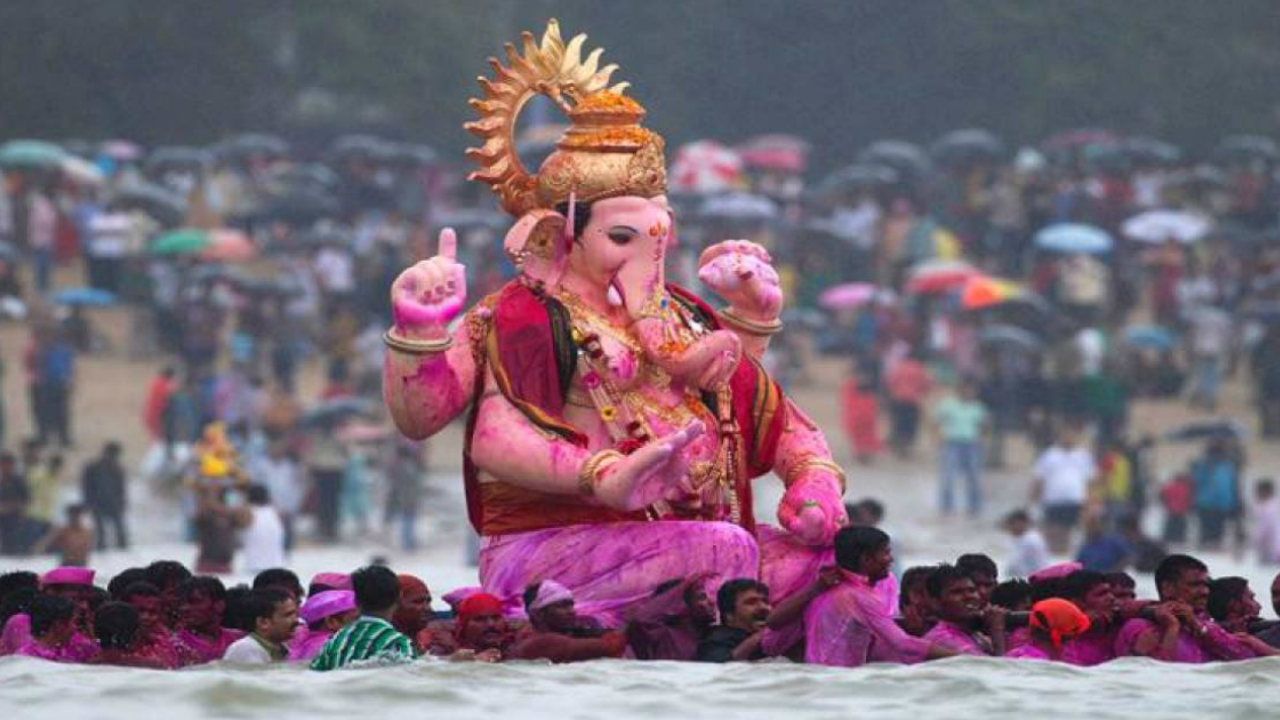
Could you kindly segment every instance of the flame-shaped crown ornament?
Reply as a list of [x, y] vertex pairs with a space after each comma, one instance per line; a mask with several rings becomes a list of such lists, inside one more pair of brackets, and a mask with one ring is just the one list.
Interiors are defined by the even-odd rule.
[[[534, 209], [550, 209], [574, 196], [577, 202], [590, 202], [611, 197], [627, 196], [654, 197], [667, 192], [663, 138], [639, 125], [646, 112], [638, 102], [624, 95], [628, 83], [609, 84], [617, 65], [598, 67], [602, 49], [593, 50], [584, 61], [580, 55], [587, 36], [577, 35], [566, 45], [561, 38], [557, 20], [551, 19], [539, 44], [530, 32], [523, 32], [523, 55], [510, 43], [505, 45], [509, 64], [505, 66], [496, 58], [490, 58], [494, 78], [478, 78], [485, 98], [470, 100], [481, 118], [465, 125], [467, 130], [485, 141], [482, 147], [469, 149], [466, 154], [481, 167], [468, 177], [490, 185], [506, 212], [518, 217]], [[514, 141], [519, 113], [530, 99], [540, 94], [552, 99], [568, 116], [570, 124], [556, 148], [533, 175], [521, 164]]]

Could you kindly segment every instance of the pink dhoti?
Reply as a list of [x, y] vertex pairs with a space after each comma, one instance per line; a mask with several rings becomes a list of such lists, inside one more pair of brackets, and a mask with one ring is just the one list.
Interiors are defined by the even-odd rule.
[[740, 577], [759, 577], [759, 554], [756, 541], [745, 529], [727, 522], [695, 521], [660, 521], [576, 525], [485, 538], [480, 553], [480, 581], [486, 591], [500, 597], [510, 615], [523, 615], [521, 596], [528, 584], [552, 579], [573, 591], [578, 613], [594, 617], [606, 626], [621, 627], [627, 606], [652, 595], [655, 587], [667, 579], [682, 578], [706, 571], [718, 574], [710, 589], [727, 580]]

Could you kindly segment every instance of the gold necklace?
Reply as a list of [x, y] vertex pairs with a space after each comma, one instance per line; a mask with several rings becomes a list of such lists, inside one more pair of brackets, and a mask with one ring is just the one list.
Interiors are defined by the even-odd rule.
[[578, 296], [570, 291], [562, 289], [557, 295], [558, 299], [564, 304], [576, 321], [575, 325], [584, 325], [580, 330], [581, 334], [586, 334], [586, 330], [594, 330], [610, 337], [624, 346], [639, 356], [643, 355], [642, 347], [629, 329], [618, 327], [614, 321], [591, 308]]

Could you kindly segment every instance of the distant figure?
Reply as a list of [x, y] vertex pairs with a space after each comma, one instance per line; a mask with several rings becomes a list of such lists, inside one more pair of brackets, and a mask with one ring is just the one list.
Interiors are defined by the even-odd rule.
[[1009, 559], [1006, 563], [1006, 573], [1013, 577], [1026, 578], [1043, 568], [1049, 565], [1048, 549], [1042, 534], [1032, 526], [1029, 514], [1024, 510], [1015, 510], [1005, 517], [1004, 526], [1011, 538], [1011, 547]]
[[1123, 571], [1131, 562], [1132, 548], [1119, 536], [1108, 531], [1103, 518], [1095, 516], [1086, 522], [1084, 539], [1076, 555], [1076, 560], [1087, 570], [1103, 573]]
[[859, 463], [868, 464], [884, 450], [879, 428], [879, 401], [874, 383], [865, 373], [855, 369], [854, 376], [847, 381], [841, 391], [843, 425], [853, 455]]
[[30, 489], [25, 477], [18, 469], [16, 457], [12, 453], [0, 451], [0, 554], [16, 554], [25, 553], [28, 548], [28, 541], [26, 537], [27, 513], [31, 498]]
[[902, 458], [910, 457], [916, 443], [922, 406], [932, 386], [932, 380], [918, 353], [913, 353], [891, 365], [885, 378], [890, 405], [891, 427], [890, 443], [895, 453]]
[[1188, 521], [1193, 507], [1194, 488], [1189, 472], [1178, 473], [1160, 488], [1159, 495], [1164, 512], [1164, 525], [1161, 538], [1167, 543], [1180, 544], [1186, 542]]
[[243, 572], [256, 574], [264, 570], [285, 566], [285, 527], [277, 510], [272, 506], [269, 492], [264, 486], [255, 484], [248, 487], [246, 495], [249, 506], [236, 515], [236, 524], [240, 526], [241, 563]]
[[982, 467], [982, 438], [990, 423], [988, 410], [977, 398], [977, 388], [970, 380], [961, 381], [957, 391], [942, 400], [934, 407], [933, 416], [934, 430], [941, 447], [940, 454], [939, 481], [940, 509], [944, 515], [949, 515], [955, 508], [955, 486], [962, 474], [966, 485], [969, 515], [975, 517], [980, 514], [982, 507], [981, 473]]
[[176, 370], [171, 366], [165, 366], [153, 379], [149, 388], [144, 406], [143, 423], [153, 441], [162, 443], [165, 439], [165, 414], [171, 398], [177, 389]]
[[52, 530], [37, 544], [35, 551], [39, 553], [50, 551], [60, 554], [59, 564], [63, 566], [74, 566], [83, 567], [88, 565], [89, 556], [94, 544], [95, 531], [84, 524], [85, 507], [81, 505], [70, 505], [66, 511], [67, 524]]
[[55, 520], [55, 509], [57, 505], [62, 476], [63, 460], [61, 453], [51, 453], [28, 469], [26, 474], [32, 498], [28, 516], [46, 526]]
[[1191, 477], [1194, 488], [1194, 505], [1199, 525], [1199, 546], [1205, 549], [1217, 549], [1222, 545], [1227, 523], [1238, 510], [1240, 501], [1239, 484], [1240, 465], [1227, 440], [1216, 439], [1209, 442], [1202, 456], [1193, 462], [1191, 468]]
[[100, 457], [86, 466], [82, 474], [81, 483], [83, 502], [92, 515], [97, 536], [98, 550], [107, 549], [107, 529], [110, 525], [114, 531], [117, 548], [124, 549], [128, 547], [128, 536], [125, 518], [127, 499], [125, 471], [120, 461], [121, 445], [114, 441], [106, 444]]
[[1280, 565], [1280, 498], [1276, 495], [1274, 481], [1268, 478], [1260, 480], [1255, 484], [1253, 509], [1252, 509], [1253, 547], [1257, 554], [1258, 562], [1264, 565]]
[[1095, 478], [1097, 470], [1092, 452], [1081, 441], [1081, 430], [1078, 425], [1068, 424], [1061, 432], [1057, 443], [1043, 452], [1037, 461], [1034, 469], [1035, 483], [1032, 499], [1038, 500], [1043, 510], [1044, 528], [1050, 550], [1058, 555], [1067, 552], [1072, 531], [1079, 523], [1088, 488]]

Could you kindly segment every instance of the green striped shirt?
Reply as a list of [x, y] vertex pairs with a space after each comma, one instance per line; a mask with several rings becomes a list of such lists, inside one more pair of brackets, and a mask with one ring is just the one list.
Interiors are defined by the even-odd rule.
[[392, 624], [383, 619], [369, 616], [362, 616], [355, 622], [336, 633], [323, 647], [310, 666], [313, 670], [325, 671], [345, 667], [353, 663], [382, 664], [394, 664], [412, 661], [418, 656], [410, 639], [395, 629]]

